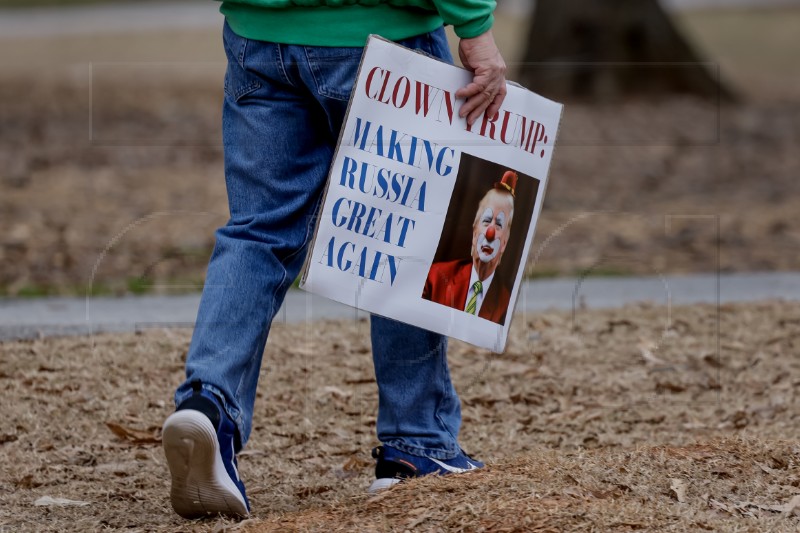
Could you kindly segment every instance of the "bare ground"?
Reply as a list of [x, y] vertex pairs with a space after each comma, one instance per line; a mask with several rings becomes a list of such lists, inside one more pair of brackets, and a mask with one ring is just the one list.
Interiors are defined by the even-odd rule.
[[[89, 114], [85, 86], [43, 82], [32, 89], [18, 82], [0, 83], [0, 101], [13, 101], [13, 91], [28, 91], [29, 100], [5, 109], [0, 166], [0, 289], [7, 294], [82, 292], [89, 285], [95, 293], [135, 291], [156, 287], [195, 290], [201, 286], [215, 228], [226, 222], [227, 211], [218, 135], [218, 93], [210, 87], [174, 81], [160, 86], [154, 73], [111, 73], [107, 81], [95, 72], [93, 113]], [[598, 273], [639, 274], [709, 271], [800, 270], [800, 183], [795, 179], [800, 173], [800, 105], [722, 107], [690, 100], [673, 100], [656, 104], [632, 103], [611, 107], [570, 106], [566, 115], [529, 269], [532, 275], [562, 275], [594, 270]], [[126, 79], [147, 78], [130, 86]], [[92, 142], [86, 140], [91, 125]]]
[[[0, 180], [0, 294], [167, 292], [200, 289], [215, 230], [227, 217], [219, 127], [224, 65], [217, 31], [64, 37], [10, 41], [0, 51]], [[572, 274], [642, 274], [711, 271], [800, 270], [800, 181], [800, 154], [800, 100], [796, 99], [800, 75], [794, 53], [799, 43], [795, 29], [800, 9], [697, 13], [680, 19], [745, 97], [738, 105], [724, 106], [687, 99], [602, 105], [568, 105], [528, 273], [537, 276]], [[506, 19], [499, 37], [512, 58], [519, 55], [520, 22]]]
[[[0, 527], [10, 531], [87, 531], [105, 529], [144, 531], [217, 531], [234, 526], [253, 531], [389, 531], [405, 529], [483, 531], [690, 531], [796, 531], [800, 525], [799, 387], [800, 303], [764, 303], [676, 308], [633, 306], [618, 310], [517, 315], [506, 354], [497, 357], [457, 341], [451, 344], [450, 359], [455, 384], [463, 400], [462, 446], [491, 465], [486, 471], [456, 478], [422, 480], [373, 499], [364, 494], [372, 476], [376, 397], [366, 321], [275, 326], [266, 351], [253, 435], [239, 465], [254, 507], [253, 520], [237, 525], [230, 520], [182, 521], [169, 510], [166, 467], [159, 443], [161, 422], [171, 411], [170, 393], [182, 377], [182, 359], [189, 337], [189, 330], [148, 330], [133, 334], [0, 343], [0, 400], [6, 412], [0, 423]], [[87, 502], [85, 506], [35, 506], [45, 496]]]

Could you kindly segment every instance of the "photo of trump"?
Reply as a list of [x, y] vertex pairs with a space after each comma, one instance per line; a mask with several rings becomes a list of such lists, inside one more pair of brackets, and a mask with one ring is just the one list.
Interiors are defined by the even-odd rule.
[[[487, 166], [498, 178], [493, 183], [485, 178], [477, 180], [463, 180], [462, 189], [470, 185], [473, 191], [454, 191], [447, 217], [450, 222], [445, 225], [437, 254], [427, 276], [422, 294], [422, 298], [504, 325], [518, 266], [522, 247], [529, 225], [529, 219], [538, 186], [534, 186], [533, 197], [525, 198], [519, 237], [512, 238], [517, 230], [514, 226], [515, 206], [519, 176], [516, 172], [485, 161], [480, 161], [485, 170]], [[471, 224], [471, 246], [467, 249], [465, 236], [467, 216]], [[515, 244], [510, 263], [506, 266], [507, 250], [512, 239]], [[464, 197], [474, 197], [480, 193], [478, 202]], [[452, 220], [456, 214], [463, 221], [459, 223]], [[486, 183], [476, 191], [475, 183]], [[463, 253], [452, 249], [463, 246]], [[455, 254], [459, 255], [455, 258], [443, 259]], [[539, 181], [526, 177], [531, 183]]]

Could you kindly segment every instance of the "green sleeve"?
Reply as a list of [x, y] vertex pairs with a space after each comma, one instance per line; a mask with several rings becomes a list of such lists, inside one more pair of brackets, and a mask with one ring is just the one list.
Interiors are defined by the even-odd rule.
[[457, 36], [461, 38], [471, 38], [483, 34], [491, 28], [494, 20], [493, 13], [496, 6], [496, 0], [433, 0], [434, 5], [445, 23], [452, 25]]

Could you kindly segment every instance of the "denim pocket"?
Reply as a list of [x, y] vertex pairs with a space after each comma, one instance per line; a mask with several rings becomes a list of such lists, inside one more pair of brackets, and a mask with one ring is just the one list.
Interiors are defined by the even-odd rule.
[[245, 59], [249, 40], [236, 34], [225, 21], [223, 32], [223, 43], [228, 62], [224, 83], [224, 91], [227, 97], [235, 101], [239, 101], [243, 97], [261, 87], [261, 82], [246, 70], [245, 65]]
[[322, 96], [345, 101], [349, 100], [353, 85], [361, 59], [363, 48], [359, 47], [305, 47], [305, 51], [317, 91]]

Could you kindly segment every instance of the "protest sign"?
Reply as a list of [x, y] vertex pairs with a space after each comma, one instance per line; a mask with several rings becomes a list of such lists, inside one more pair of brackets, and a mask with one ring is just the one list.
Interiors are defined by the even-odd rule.
[[471, 126], [459, 114], [455, 92], [472, 81], [472, 73], [377, 37], [369, 37], [330, 172], [324, 200], [301, 279], [301, 288], [358, 308], [469, 342], [502, 353], [542, 202], [563, 106], [511, 83], [500, 111], [494, 117], [482, 117]]

